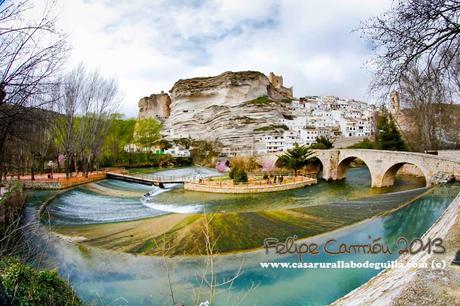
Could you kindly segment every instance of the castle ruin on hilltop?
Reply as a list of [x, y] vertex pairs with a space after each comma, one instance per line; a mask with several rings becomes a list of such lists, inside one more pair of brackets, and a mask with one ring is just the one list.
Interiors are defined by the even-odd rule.
[[270, 72], [268, 78], [269, 82], [279, 91], [283, 94], [284, 94], [290, 98], [293, 98], [293, 88], [292, 86], [288, 88], [284, 87], [283, 84], [283, 79], [282, 75], [276, 75], [272, 72]]

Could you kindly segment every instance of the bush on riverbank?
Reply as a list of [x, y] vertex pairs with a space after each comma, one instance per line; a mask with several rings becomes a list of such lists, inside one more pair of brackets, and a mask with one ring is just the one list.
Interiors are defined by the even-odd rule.
[[233, 175], [233, 182], [236, 183], [247, 183], [248, 181], [248, 177], [246, 172], [242, 169], [236, 169], [236, 170]]
[[360, 142], [354, 144], [346, 148], [353, 149], [376, 149], [377, 147], [376, 143], [371, 141], [367, 138], [366, 138]]
[[10, 187], [8, 192], [4, 194], [0, 201], [0, 244], [0, 305], [81, 305], [80, 301], [69, 285], [58, 276], [56, 272], [50, 271], [37, 271], [13, 257], [8, 256], [19, 252], [28, 251], [23, 248], [21, 233], [27, 225], [22, 224], [20, 221], [24, 206], [26, 197], [21, 184], [17, 183]]
[[10, 257], [0, 258], [0, 303], [4, 305], [83, 305], [71, 287], [63, 280], [59, 277], [55, 271], [36, 270], [14, 258]]
[[221, 152], [222, 146], [218, 141], [194, 140], [192, 139], [190, 149], [191, 157], [194, 164], [207, 167], [214, 167], [218, 159], [219, 153]]
[[17, 247], [19, 239], [18, 238], [19, 232], [17, 229], [19, 226], [19, 222], [25, 203], [25, 195], [21, 184], [17, 183], [14, 185], [9, 187], [9, 191], [4, 194], [0, 200], [0, 238], [0, 255], [3, 256], [12, 253]]
[[236, 166], [232, 167], [229, 173], [229, 178], [233, 180], [234, 183], [246, 183], [248, 182], [248, 178], [247, 174], [244, 169]]

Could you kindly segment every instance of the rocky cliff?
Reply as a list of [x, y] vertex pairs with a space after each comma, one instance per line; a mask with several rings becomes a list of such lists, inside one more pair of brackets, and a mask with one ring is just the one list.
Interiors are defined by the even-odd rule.
[[252, 150], [257, 147], [260, 136], [264, 134], [280, 134], [288, 127], [281, 125], [280, 120], [291, 115], [288, 106], [292, 98], [292, 90], [286, 88], [281, 84], [272, 84], [267, 76], [262, 73], [254, 71], [243, 71], [241, 72], [225, 72], [215, 77], [203, 77], [180, 80], [176, 82], [170, 91], [171, 102], [169, 115], [165, 122], [164, 132], [167, 139], [175, 139], [185, 137], [190, 137], [194, 139], [217, 140], [221, 142], [227, 150]]
[[154, 118], [159, 120], [163, 122], [164, 120], [170, 116], [170, 108], [171, 100], [168, 94], [162, 92], [159, 94], [153, 94], [148, 97], [141, 98], [139, 102], [138, 101], [139, 112], [138, 119], [148, 118]]

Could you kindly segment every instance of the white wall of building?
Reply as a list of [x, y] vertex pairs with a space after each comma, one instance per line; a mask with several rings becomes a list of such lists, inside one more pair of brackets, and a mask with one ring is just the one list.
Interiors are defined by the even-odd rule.
[[314, 144], [317, 137], [324, 136], [330, 139], [337, 137], [370, 137], [374, 132], [374, 114], [376, 110], [374, 106], [361, 101], [340, 99], [332, 96], [312, 96], [293, 101], [289, 107], [293, 116], [292, 120], [286, 119], [281, 119], [279, 123], [285, 125], [290, 129], [281, 135], [266, 135], [260, 140], [265, 143], [265, 150], [267, 153], [274, 152], [280, 152], [292, 147], [296, 142], [302, 145], [310, 145]]

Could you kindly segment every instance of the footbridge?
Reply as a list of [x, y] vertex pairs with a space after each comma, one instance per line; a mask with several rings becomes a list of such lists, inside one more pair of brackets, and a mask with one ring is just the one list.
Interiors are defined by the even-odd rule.
[[365, 163], [369, 170], [371, 175], [371, 187], [386, 187], [394, 184], [396, 174], [401, 167], [407, 164], [415, 165], [423, 174], [425, 178], [427, 187], [437, 183], [437, 179], [441, 176], [450, 175], [460, 179], [460, 162], [457, 160], [440, 157], [433, 155], [421, 153], [394, 151], [359, 149], [332, 149], [330, 150], [319, 150], [315, 151], [317, 158], [321, 161], [323, 168], [323, 178], [326, 180], [340, 180], [346, 178], [346, 172], [351, 163], [356, 159], [360, 159]]
[[111, 172], [106, 173], [107, 178], [119, 180], [147, 185], [151, 186], [152, 185], [165, 189], [164, 184], [174, 184], [178, 183], [182, 184], [186, 182], [195, 182], [196, 180], [195, 178], [185, 177], [166, 176], [144, 175], [130, 175]]

